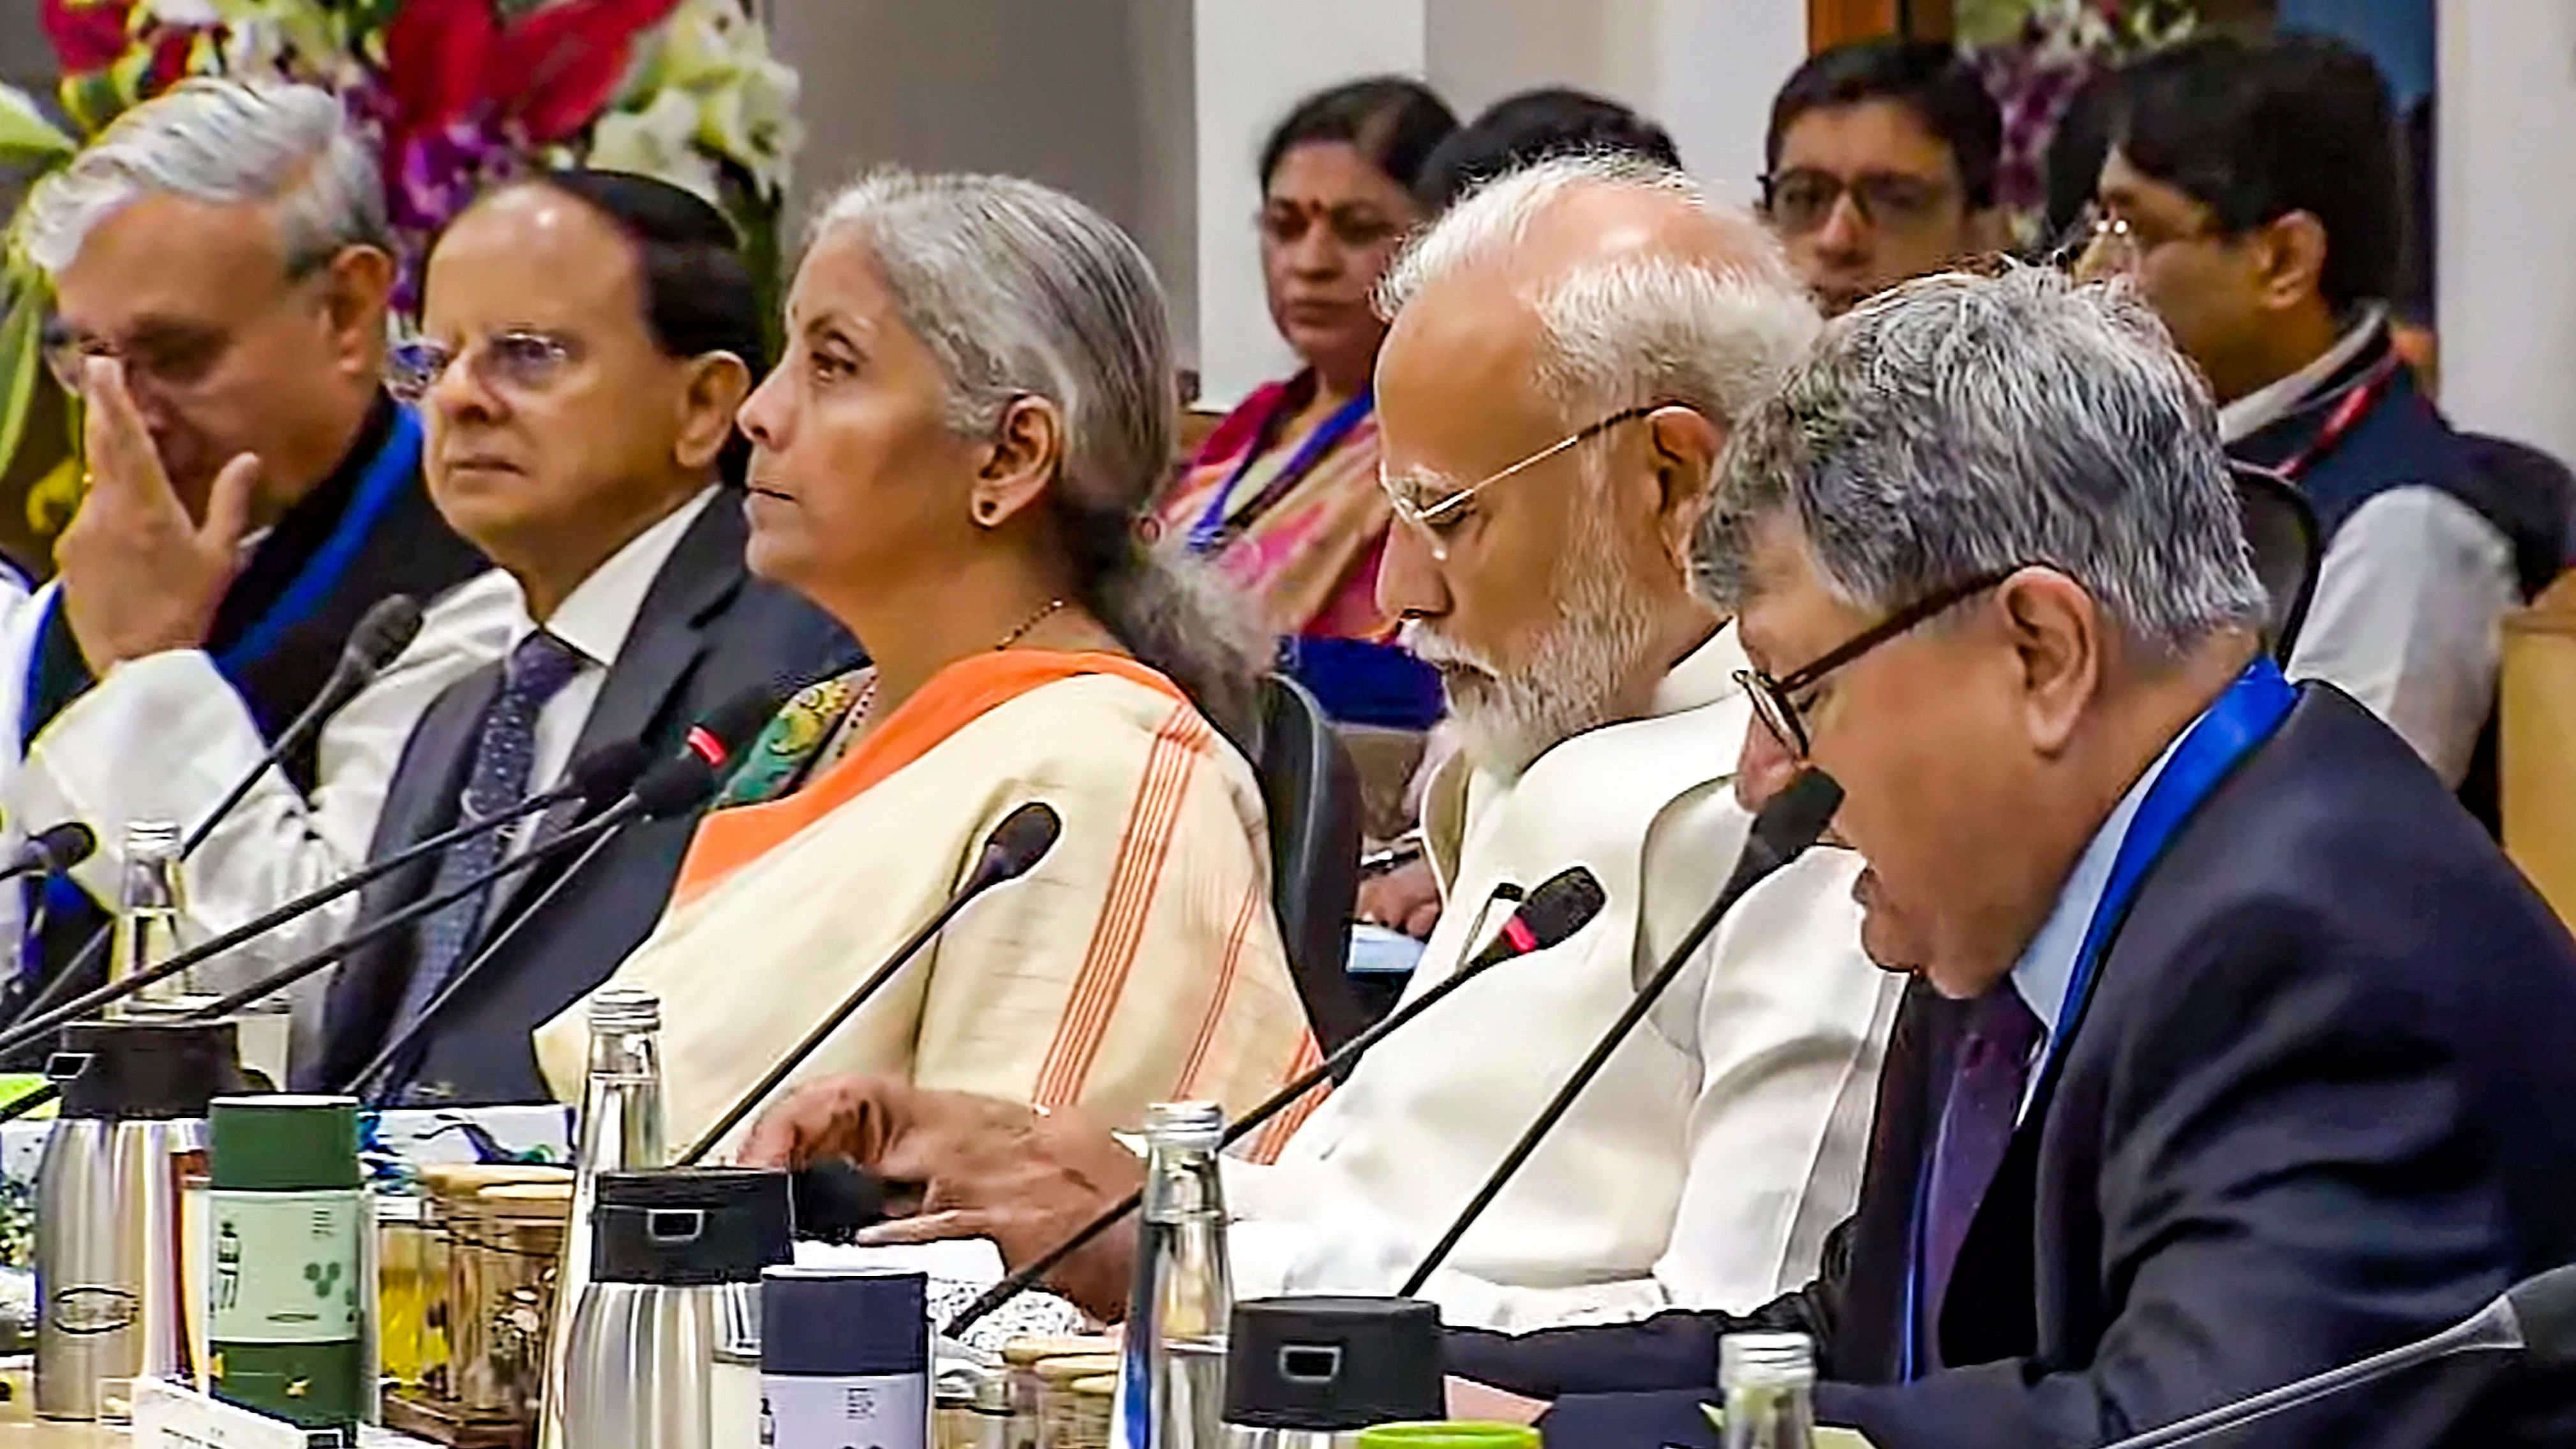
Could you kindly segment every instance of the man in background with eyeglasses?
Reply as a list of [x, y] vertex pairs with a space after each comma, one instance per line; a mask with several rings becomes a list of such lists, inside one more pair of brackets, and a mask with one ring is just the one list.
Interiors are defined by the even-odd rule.
[[[2503, 615], [2542, 588], [2567, 560], [2565, 470], [2537, 453], [2454, 431], [2392, 346], [2386, 301], [2397, 286], [2403, 227], [2390, 100], [2369, 57], [2327, 37], [2290, 36], [2262, 46], [2213, 36], [2138, 61], [2119, 76], [2112, 95], [2111, 149], [2099, 175], [2099, 221], [2083, 274], [2129, 276], [2210, 383], [2231, 457], [2294, 483], [2316, 512], [2324, 552], [2312, 602], [2288, 665], [2292, 677], [2334, 681], [2385, 718], [2492, 827], [2497, 816], [2494, 716]], [[2544, 482], [2536, 489], [2504, 467], [2528, 460]]]
[[1999, 110], [1979, 78], [1951, 46], [1939, 42], [1884, 39], [1847, 44], [1818, 54], [1799, 67], [1776, 97], [1765, 141], [1764, 213], [1825, 313], [1833, 317], [1880, 290], [1993, 250], [2006, 240], [1993, 192], [2003, 130]]
[[[564, 171], [513, 183], [477, 201], [438, 240], [425, 271], [423, 339], [397, 359], [396, 379], [425, 413], [429, 489], [440, 510], [519, 586], [507, 657], [450, 686], [423, 715], [390, 786], [372, 852], [380, 858], [555, 786], [585, 751], [636, 739], [657, 759], [677, 749], [693, 723], [751, 689], [787, 689], [848, 666], [855, 651], [838, 626], [799, 597], [748, 575], [740, 488], [749, 450], [733, 419], [767, 360], [756, 286], [731, 224], [708, 202], [666, 182], [620, 173]], [[306, 1087], [426, 1104], [547, 1101], [529, 1034], [600, 983], [656, 923], [696, 824], [694, 814], [627, 828], [540, 910], [534, 904], [561, 864], [486, 888], [353, 956], [332, 979], [320, 1060], [298, 1074]], [[454, 847], [368, 891], [356, 927], [454, 889], [586, 813], [571, 807]], [[467, 970], [507, 930], [485, 965]]]
[[[1751, 715], [1732, 626], [1690, 589], [1689, 548], [1725, 437], [1812, 339], [1815, 312], [1756, 220], [1706, 203], [1681, 173], [1631, 158], [1588, 156], [1515, 171], [1459, 203], [1393, 268], [1383, 296], [1394, 321], [1378, 367], [1385, 479], [1396, 513], [1379, 578], [1380, 601], [1443, 674], [1463, 747], [1427, 788], [1425, 844], [1449, 902], [1408, 991], [1418, 998], [1497, 940], [1520, 898], [1573, 866], [1592, 872], [1606, 896], [1601, 912], [1566, 940], [1496, 966], [1365, 1056], [1269, 1164], [1227, 1163], [1237, 1291], [1388, 1293], [1401, 1284], [1709, 903], [1743, 844], [1750, 819], [1728, 788]], [[1854, 1192], [1870, 1095], [1897, 983], [1860, 954], [1850, 861], [1824, 851], [1787, 869], [1744, 900], [1424, 1288], [1452, 1323], [1508, 1328], [1638, 1318], [1674, 1304], [1749, 1308], [1804, 1278]], [[842, 1078], [791, 1097], [756, 1130], [749, 1150], [766, 1161], [855, 1152], [948, 1209], [885, 1236], [990, 1236], [1015, 1263], [1034, 1258], [1137, 1181], [1136, 1159], [1074, 1116]], [[1054, 1285], [1112, 1318], [1126, 1307], [1133, 1225], [1069, 1259]]]
[[[362, 859], [394, 757], [428, 699], [503, 646], [509, 588], [433, 509], [420, 480], [420, 425], [382, 386], [394, 262], [375, 161], [331, 94], [310, 87], [200, 79], [134, 109], [31, 195], [24, 220], [26, 247], [55, 289], [46, 353], [62, 383], [84, 399], [85, 498], [58, 546], [59, 579], [36, 596], [0, 656], [8, 842], [69, 819], [92, 824], [101, 848], [43, 899], [43, 928], [9, 964], [15, 1004], [84, 987], [66, 969], [119, 898], [124, 825], [158, 819], [192, 832], [318, 692], [358, 619], [387, 596], [412, 595], [428, 612], [413, 645], [232, 811], [188, 862], [190, 934], [226, 930]], [[210, 965], [200, 985], [233, 987], [313, 937], [292, 932]], [[13, 928], [22, 902], [15, 886], [0, 889]]]

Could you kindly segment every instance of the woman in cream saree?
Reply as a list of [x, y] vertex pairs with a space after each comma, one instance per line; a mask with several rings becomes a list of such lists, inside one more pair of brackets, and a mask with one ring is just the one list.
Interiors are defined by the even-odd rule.
[[[1063, 835], [1031, 872], [978, 898], [791, 1078], [867, 1072], [1134, 1125], [1150, 1102], [1194, 1098], [1248, 1108], [1315, 1059], [1269, 901], [1263, 807], [1250, 769], [1210, 718], [1239, 719], [1257, 657], [1138, 539], [1134, 526], [1171, 447], [1170, 371], [1157, 294], [1134, 244], [1080, 204], [1024, 181], [877, 173], [828, 208], [794, 286], [787, 356], [741, 414], [753, 443], [750, 564], [838, 616], [871, 650], [873, 669], [810, 689], [775, 722], [695, 841], [660, 928], [606, 982], [660, 996], [667, 1128], [674, 1143], [694, 1141], [941, 907], [972, 869], [993, 826], [1032, 799], [1058, 811]], [[536, 1033], [537, 1057], [559, 1097], [578, 1094], [587, 1039], [579, 1003]]]

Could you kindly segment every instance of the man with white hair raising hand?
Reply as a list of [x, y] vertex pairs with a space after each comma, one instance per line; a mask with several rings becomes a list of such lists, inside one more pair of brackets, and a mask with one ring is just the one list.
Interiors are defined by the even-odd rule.
[[[1228, 1164], [1238, 1291], [1393, 1291], [1704, 909], [1746, 836], [1729, 778], [1750, 717], [1732, 627], [1689, 589], [1688, 550], [1728, 428], [1762, 398], [1815, 332], [1815, 313], [1765, 233], [1750, 217], [1711, 208], [1679, 173], [1625, 160], [1554, 161], [1504, 179], [1452, 210], [1390, 274], [1384, 301], [1394, 320], [1376, 378], [1387, 482], [1397, 512], [1378, 587], [1446, 678], [1465, 748], [1428, 789], [1425, 836], [1450, 903], [1411, 991], [1426, 992], [1489, 943], [1516, 896], [1577, 865], [1599, 877], [1607, 905], [1569, 940], [1498, 967], [1377, 1049], [1266, 1165]], [[1451, 1322], [1505, 1327], [1638, 1317], [1675, 1304], [1748, 1307], [1801, 1280], [1852, 1194], [1893, 985], [1860, 954], [1849, 864], [1819, 855], [1750, 895], [1425, 1288]], [[758, 1162], [845, 1156], [927, 1189], [923, 1215], [879, 1230], [880, 1238], [991, 1236], [1014, 1263], [1036, 1257], [1139, 1180], [1134, 1156], [1079, 1119], [843, 1078], [806, 1087], [763, 1121], [748, 1149]], [[1049, 1281], [1105, 1316], [1124, 1308], [1133, 1234], [1104, 1237]]]

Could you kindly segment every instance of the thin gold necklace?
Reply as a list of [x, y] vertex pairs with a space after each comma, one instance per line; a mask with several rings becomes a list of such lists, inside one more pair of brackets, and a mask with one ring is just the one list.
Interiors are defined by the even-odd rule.
[[[1067, 601], [1059, 597], [1050, 601], [1002, 637], [993, 647], [993, 652], [1003, 652], [1020, 642], [1038, 626], [1066, 607]], [[872, 670], [869, 680], [850, 712], [849, 718], [855, 721], [863, 720], [878, 694], [878, 678]]]

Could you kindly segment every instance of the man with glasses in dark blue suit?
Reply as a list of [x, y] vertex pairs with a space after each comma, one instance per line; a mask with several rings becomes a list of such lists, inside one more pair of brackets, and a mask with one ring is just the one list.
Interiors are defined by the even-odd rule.
[[[1757, 1310], [1525, 1336], [1452, 1335], [1454, 1373], [1552, 1400], [1550, 1441], [1602, 1449], [1709, 1441], [1701, 1414], [1724, 1332], [1788, 1327], [1818, 1340], [1820, 1417], [1862, 1429], [1882, 1449], [2033, 1449], [2102, 1444], [2447, 1328], [2519, 1278], [2576, 1257], [2576, 1121], [2552, 1108], [2576, 1095], [2576, 945], [2403, 740], [2331, 685], [2290, 686], [2256, 646], [2262, 611], [2207, 394], [2138, 301], [2039, 271], [1919, 281], [1857, 309], [1737, 438], [1701, 552], [1720, 594], [1738, 606], [1760, 721], [1747, 745], [1748, 779], [1809, 762], [1846, 787], [1838, 831], [1870, 864], [1860, 886], [1873, 955], [1920, 966], [1888, 1054], [1861, 1201], [1813, 1287]], [[2492, 1359], [2414, 1372], [2272, 1421], [2262, 1442], [2304, 1449], [2576, 1443], [2576, 1396]]]

